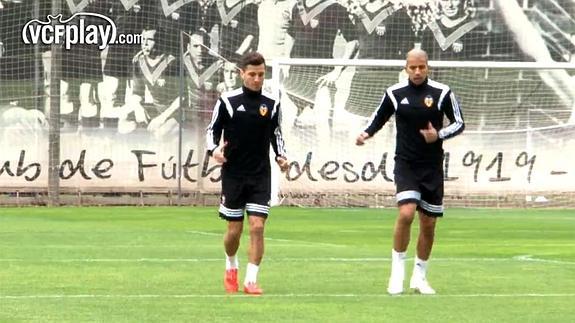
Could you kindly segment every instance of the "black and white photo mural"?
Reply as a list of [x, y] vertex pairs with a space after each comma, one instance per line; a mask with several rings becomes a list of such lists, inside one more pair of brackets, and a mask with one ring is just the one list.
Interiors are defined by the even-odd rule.
[[[50, 107], [58, 100], [62, 160], [71, 161], [62, 168], [62, 186], [170, 187], [175, 185], [178, 162], [183, 168], [183, 185], [188, 188], [217, 189], [219, 169], [203, 152], [203, 131], [220, 94], [241, 86], [236, 64], [243, 53], [261, 51], [267, 61], [266, 89], [280, 89], [284, 130], [294, 162], [280, 183], [288, 191], [309, 187], [311, 191], [393, 189], [393, 143], [395, 131], [390, 122], [374, 145], [372, 157], [357, 153], [351, 142], [377, 108], [386, 88], [406, 77], [401, 66], [281, 65], [277, 78], [272, 78], [272, 61], [281, 58], [316, 59], [403, 60], [410, 49], [422, 48], [430, 55], [430, 78], [452, 85], [464, 114], [467, 132], [446, 145], [447, 190], [473, 191], [536, 188], [555, 189], [554, 182], [575, 183], [575, 169], [567, 162], [575, 157], [573, 149], [575, 114], [575, 69], [494, 68], [489, 63], [575, 64], [575, 0], [59, 0], [61, 17], [51, 17], [53, 0], [0, 0], [0, 140], [5, 151], [0, 186], [45, 186], [47, 163], [46, 149]], [[474, 62], [467, 67], [433, 67], [436, 61]], [[46, 27], [58, 19], [63, 35], [47, 32]], [[25, 165], [42, 165], [38, 175]], [[108, 177], [91, 175], [90, 168], [100, 174], [105, 167]]]

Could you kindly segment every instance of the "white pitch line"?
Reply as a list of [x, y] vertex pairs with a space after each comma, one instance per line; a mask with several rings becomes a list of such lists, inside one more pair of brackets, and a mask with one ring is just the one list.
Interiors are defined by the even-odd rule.
[[300, 240], [283, 239], [275, 238], [270, 238], [266, 237], [265, 240], [273, 241], [286, 242], [301, 244], [312, 245], [324, 246], [333, 247], [340, 247], [338, 248], [346, 247], [350, 247], [346, 245], [335, 244], [329, 243], [316, 242]]
[[[391, 296], [387, 294], [328, 294], [313, 293], [309, 294], [265, 294], [260, 297], [265, 298], [391, 298], [389, 299], [418, 297], [429, 298], [548, 298], [575, 297], [575, 293], [534, 293], [500, 294], [489, 293], [481, 294], [441, 294], [431, 295], [409, 294], [397, 295]], [[43, 295], [0, 295], [0, 299], [6, 300], [39, 299], [95, 299], [99, 298], [118, 299], [165, 299], [174, 298], [178, 299], [225, 298], [250, 298], [255, 296], [240, 294], [233, 295], [221, 294], [131, 294], [127, 295], [117, 294], [47, 294]]]
[[201, 262], [218, 262], [223, 261], [222, 259], [210, 258], [83, 258], [85, 259], [80, 258], [72, 259], [0, 259], [0, 262], [39, 262], [62, 263], [87, 262], [87, 263], [110, 262], [142, 263], [145, 262]]
[[223, 237], [223, 232], [222, 234], [209, 232], [200, 231], [188, 230], [187, 233], [190, 233], [199, 235], [212, 236]]
[[[59, 259], [36, 259], [0, 258], [0, 262], [41, 262], [62, 263], [85, 262], [89, 263], [106, 262], [144, 263], [147, 262], [153, 263], [170, 262], [188, 262], [192, 263], [213, 262], [217, 262], [224, 261], [220, 258], [81, 258]], [[566, 261], [551, 259], [544, 259], [532, 258], [528, 255], [521, 255], [510, 258], [433, 258], [432, 262], [529, 262], [549, 264], [571, 265], [575, 265], [574, 261]], [[390, 262], [391, 258], [355, 258], [333, 257], [290, 258], [282, 258], [266, 257], [265, 262], [343, 262]], [[411, 259], [407, 259], [406, 262], [411, 262]]]
[[[284, 239], [277, 238], [265, 237], [264, 239], [267, 241], [292, 242], [290, 243], [293, 243], [311, 245], [315, 245], [333, 247], [347, 247], [349, 246], [345, 245], [326, 243], [309, 241], [298, 240]], [[223, 237], [223, 233], [221, 234], [209, 232], [189, 230], [186, 232], [199, 235]]]

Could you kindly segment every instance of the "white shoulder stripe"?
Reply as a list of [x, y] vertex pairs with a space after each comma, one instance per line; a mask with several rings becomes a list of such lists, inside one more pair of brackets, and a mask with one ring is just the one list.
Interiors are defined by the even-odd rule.
[[229, 98], [237, 96], [243, 93], [242, 88], [238, 88], [238, 89], [233, 90], [222, 93], [221, 98], [224, 101], [226, 109], [227, 110], [230, 117], [231, 118], [233, 117], [233, 113], [234, 113], [233, 109], [229, 100]]
[[229, 100], [229, 97], [223, 97], [222, 95], [222, 99], [224, 102], [227, 111], [231, 119], [233, 117], [233, 113], [234, 113], [233, 109]]
[[273, 101], [274, 103], [271, 116], [273, 118], [277, 112], [277, 109], [279, 105], [280, 101], [278, 98], [279, 98], [279, 93], [276, 94], [266, 90], [262, 90], [262, 96]]
[[428, 79], [428, 85], [429, 85], [436, 88], [443, 90], [448, 90], [450, 89], [449, 86], [443, 83], [438, 82], [431, 79]]
[[387, 91], [386, 91], [383, 96], [379, 103], [378, 108], [375, 109], [372, 113], [367, 124], [369, 125], [373, 124], [374, 121], [377, 116], [378, 111], [385, 99], [388, 94], [387, 95]]
[[227, 98], [236, 96], [242, 94], [243, 92], [242, 88], [239, 88], [225, 92], [224, 92], [220, 95]]
[[386, 92], [387, 94], [390, 98], [391, 99], [395, 109], [396, 111], [398, 107], [398, 103], [396, 98], [393, 92], [394, 91], [401, 88], [407, 87], [409, 84], [408, 80], [404, 80], [404, 81], [399, 82], [389, 87]]
[[445, 84], [429, 79], [428, 80], [428, 85], [430, 85], [430, 86], [441, 90], [442, 91], [437, 105], [439, 110], [440, 109], [441, 109], [442, 104], [445, 97], [450, 90], [449, 86], [448, 86]]

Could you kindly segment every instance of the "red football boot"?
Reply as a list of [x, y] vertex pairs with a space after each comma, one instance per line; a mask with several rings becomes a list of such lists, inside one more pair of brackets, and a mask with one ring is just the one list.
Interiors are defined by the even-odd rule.
[[235, 293], [239, 291], [238, 276], [238, 269], [230, 269], [225, 271], [224, 283], [225, 289], [227, 293]]
[[246, 285], [244, 285], [244, 293], [246, 294], [258, 296], [263, 294], [263, 290], [256, 284], [258, 283], [249, 283]]

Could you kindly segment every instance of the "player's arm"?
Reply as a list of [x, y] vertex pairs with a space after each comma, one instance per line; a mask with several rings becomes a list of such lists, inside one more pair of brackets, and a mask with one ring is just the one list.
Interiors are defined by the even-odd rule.
[[224, 155], [224, 149], [227, 144], [225, 141], [224, 144], [220, 145], [220, 140], [223, 132], [224, 126], [230, 116], [227, 110], [225, 102], [220, 98], [216, 103], [213, 110], [212, 117], [211, 121], [206, 130], [206, 149], [209, 155], [213, 157], [220, 163], [224, 163], [226, 161]]
[[[338, 19], [339, 29], [343, 37], [346, 41], [343, 54], [342, 54], [341, 58], [346, 59], [351, 59], [356, 56], [357, 52], [359, 48], [359, 42], [356, 27], [348, 16], [347, 12], [342, 6], [340, 14], [342, 18]], [[333, 86], [338, 79], [345, 68], [344, 66], [334, 66], [333, 70], [327, 74], [319, 78], [316, 82], [319, 86]]]
[[[355, 57], [359, 48], [359, 41], [356, 27], [348, 15], [347, 10], [342, 7], [338, 7], [339, 18], [337, 20], [338, 28], [341, 34], [346, 41], [343, 54], [342, 54], [341, 58], [346, 59], [351, 59]], [[319, 78], [316, 82], [319, 86], [333, 86], [339, 78], [345, 67], [340, 65], [341, 66], [334, 66], [332, 71], [325, 75]]]
[[[295, 30], [293, 18], [293, 12], [294, 8], [293, 7], [289, 10], [286, 10], [284, 14], [285, 24], [287, 25], [284, 42], [284, 56], [291, 57], [291, 53], [294, 46], [295, 40]], [[281, 71], [284, 79], [289, 77], [290, 65], [281, 65]]]
[[271, 144], [275, 154], [275, 160], [282, 172], [287, 170], [289, 163], [286, 155], [285, 144], [282, 133], [281, 126], [281, 110], [279, 102], [275, 106], [272, 115], [271, 140]]
[[144, 100], [145, 94], [145, 83], [142, 76], [139, 72], [139, 66], [134, 62], [133, 85], [133, 89], [132, 94], [128, 97], [127, 104], [127, 109], [125, 109], [124, 114], [127, 115], [133, 111], [137, 122], [148, 122], [149, 118], [142, 104]]
[[[244, 31], [246, 34], [240, 46], [235, 50], [235, 54], [240, 56], [247, 52], [255, 41], [257, 42], [257, 38], [259, 33], [259, 27], [258, 23], [248, 20], [240, 21], [240, 26], [244, 26]], [[258, 6], [254, 4], [250, 4], [242, 10], [246, 10], [247, 16], [250, 17], [258, 17]]]
[[439, 130], [438, 135], [439, 139], [444, 140], [451, 138], [463, 132], [465, 126], [461, 110], [458, 102], [453, 92], [449, 91], [442, 103], [441, 109], [444, 111], [446, 117], [449, 119], [450, 123], [448, 126], [443, 128]]
[[150, 131], [154, 131], [161, 127], [168, 119], [172, 118], [175, 113], [176, 112], [177, 112], [180, 106], [180, 97], [176, 97], [172, 102], [169, 107], [149, 122], [147, 129]]
[[245, 37], [242, 43], [235, 52], [236, 54], [240, 56], [244, 54], [250, 47], [254, 38], [254, 36], [250, 34]]
[[372, 115], [368, 127], [357, 137], [356, 141], [356, 145], [363, 145], [365, 141], [373, 136], [376, 132], [380, 130], [383, 126], [395, 112], [395, 108], [393, 103], [390, 97], [386, 91], [383, 97], [379, 107]]
[[[341, 65], [337, 65], [339, 66], [334, 66], [332, 70], [328, 74], [324, 75], [317, 79], [315, 83], [320, 87], [323, 86], [330, 86], [334, 85], [339, 78], [343, 71], [345, 67]], [[347, 42], [345, 46], [344, 51], [342, 58], [345, 59], [350, 59], [354, 56], [357, 51], [359, 44], [357, 40], [353, 40], [348, 42]]]

